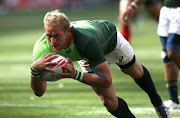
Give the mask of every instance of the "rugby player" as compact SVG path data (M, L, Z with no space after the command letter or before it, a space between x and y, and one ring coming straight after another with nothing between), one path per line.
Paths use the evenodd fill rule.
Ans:
M178 72L180 68L180 0L164 0L164 5L161 10L160 13L160 15L158 27L158 31L157 31L161 41L162 45L162 51L161 55L164 63L164 73L166 84L166 86L168 90L169 96L169 100L164 102L167 106L168 107L174 109L180 109L180 106L178 96Z
M34 61L31 65L31 69L37 73L35 75L31 70L30 85L36 96L41 96L46 92L47 81L43 80L40 75L42 70L47 70L52 71L52 69L48 66L58 64L54 62L49 62L58 56L55 54L59 54L69 58L69 64L64 64L63 68L67 70L67 73L58 73L64 78L71 78L78 81L91 86L94 91L99 97L102 103L111 114L118 118L133 118L135 117L132 113L128 107L127 103L121 98L117 97L113 89L111 72L110 71L109 64L115 63L120 69L123 73L130 75L133 79L147 94L157 113L160 118L166 118L171 116L168 110L164 105L161 98L157 92L150 75L148 71L144 66L137 62L132 46L126 40L116 28L115 25L105 20L85 20L70 22L67 16L63 13L61 13L57 10L46 13L44 20L44 28L45 32L42 36L36 43L33 50L33 59ZM73 65L72 61L78 61L83 72L76 70Z

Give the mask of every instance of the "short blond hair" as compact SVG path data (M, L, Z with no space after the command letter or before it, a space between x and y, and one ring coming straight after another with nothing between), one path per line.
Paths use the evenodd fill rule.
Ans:
M64 33L70 26L70 22L67 16L63 13L59 12L59 10L55 10L53 11L47 12L44 17L44 18L43 22L45 26L51 27L55 27L55 26L59 25L62 31L63 29Z

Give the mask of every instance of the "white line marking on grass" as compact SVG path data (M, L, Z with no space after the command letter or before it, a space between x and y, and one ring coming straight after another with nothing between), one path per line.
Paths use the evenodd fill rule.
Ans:
M59 108L63 109L68 108L83 109L102 109L106 110L106 108L102 106L103 107L99 106L85 106L75 105L77 106L69 105L54 105L38 104L14 104L2 103L1 105L0 103L0 107L17 107L21 108L25 107L30 108ZM145 107L147 108L141 107L143 108L139 107L130 107L131 110L140 111L144 110L147 111L155 111L153 107L151 108L149 108ZM179 109L168 109L171 111L180 111Z
M87 108L85 109L101 109L105 107L93 106L78 106L64 105L46 105L44 104L40 105L42 104L36 105L38 104L0 104L0 107L28 107L43 108L72 108L83 109Z
M29 107L42 108L61 108L62 109L69 108L84 109L105 109L105 107L97 106L78 106L64 105L49 105L41 104L43 105L38 104L40 105L34 104L8 104L4 103L6 104L0 104L0 107L20 107L20 108L24 107L28 107L31 108ZM132 107L129 109L134 110L139 110L137 111L142 110L154 111L154 108L142 108L138 107L140 108L136 107Z

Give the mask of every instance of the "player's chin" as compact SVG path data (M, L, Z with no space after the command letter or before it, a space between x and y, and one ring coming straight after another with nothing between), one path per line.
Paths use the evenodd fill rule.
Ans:
M57 47L53 47L53 50L57 52L58 52L62 49L60 47L56 46Z

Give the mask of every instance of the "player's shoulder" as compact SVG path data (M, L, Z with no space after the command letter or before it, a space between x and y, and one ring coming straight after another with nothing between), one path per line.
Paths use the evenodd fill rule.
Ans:
M45 54L51 53L51 51L52 51L47 39L46 38L45 32L41 37L35 44L33 50L33 60L36 60L40 57Z

